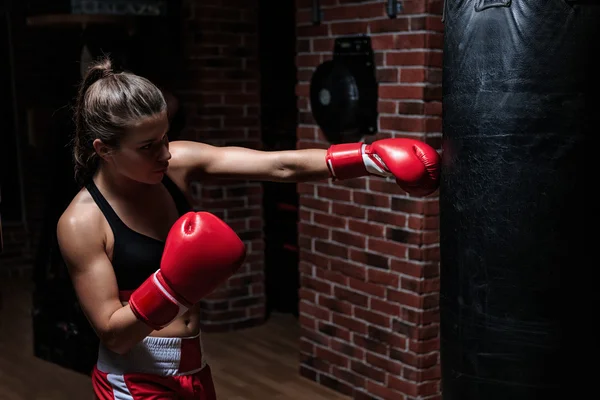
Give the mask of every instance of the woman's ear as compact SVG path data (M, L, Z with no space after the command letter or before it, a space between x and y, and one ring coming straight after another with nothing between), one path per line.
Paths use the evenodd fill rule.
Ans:
M93 142L93 146L96 152L100 157L106 161L109 157L111 152L110 151L110 147L105 144L99 139L95 139Z

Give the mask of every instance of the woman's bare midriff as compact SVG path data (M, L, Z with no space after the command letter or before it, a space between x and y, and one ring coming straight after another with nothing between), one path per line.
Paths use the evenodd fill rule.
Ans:
M176 319L169 325L159 331L154 331L148 336L159 337L192 337L197 335L200 331L200 309L199 305L195 305L194 307ZM124 306L128 304L127 302L123 302Z

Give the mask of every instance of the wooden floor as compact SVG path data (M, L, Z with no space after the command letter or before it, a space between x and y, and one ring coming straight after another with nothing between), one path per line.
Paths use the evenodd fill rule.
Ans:
M298 352L297 341L299 329L295 318L285 315L274 315L265 325L237 332L203 335L204 346L212 369L219 400L308 400L342 400L347 398L298 375ZM43 400L92 399L90 378L34 357L32 353L32 336L30 316L29 281L22 278L1 279L0 289L0 400Z

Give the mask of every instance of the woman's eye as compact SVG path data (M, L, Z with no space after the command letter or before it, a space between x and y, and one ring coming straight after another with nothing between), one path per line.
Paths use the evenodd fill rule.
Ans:
M144 146L140 147L140 149L144 150L148 150L152 147L152 143L151 143L149 144L148 144Z

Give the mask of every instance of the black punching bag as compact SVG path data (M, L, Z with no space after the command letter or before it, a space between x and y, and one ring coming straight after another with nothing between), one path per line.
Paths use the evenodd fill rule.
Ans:
M600 63L596 62L600 40L600 7L597 2L554 0L446 0L444 8L445 36L443 78L443 163L440 192L441 276L440 321L442 392L443 400L525 400L559 398L576 399L575 393L592 383L582 377L592 369L584 361L596 361L590 354L597 347L590 321L597 316L591 305L593 278L592 248L584 242L596 228L591 221L597 212L584 206L585 198L593 195L597 185L589 155L593 136L600 133L599 85Z

